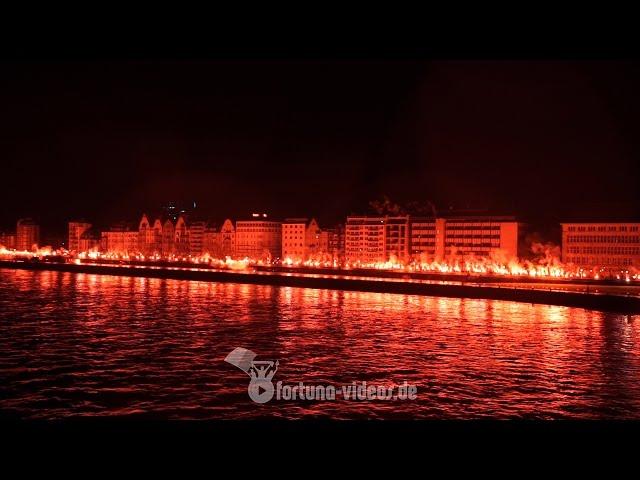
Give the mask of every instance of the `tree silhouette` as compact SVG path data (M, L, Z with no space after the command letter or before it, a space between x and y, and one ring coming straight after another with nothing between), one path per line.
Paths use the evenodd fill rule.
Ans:
M387 195L383 195L381 200L373 200L369 202L370 209L375 213L379 215L399 216L408 214L420 216L437 216L437 211L435 205L430 200L422 201L412 201L407 203L403 206L392 201Z

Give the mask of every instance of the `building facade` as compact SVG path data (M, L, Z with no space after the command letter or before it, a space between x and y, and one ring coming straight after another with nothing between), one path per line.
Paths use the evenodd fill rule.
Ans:
M40 227L31 218L18 219L16 231L16 250L23 251L30 251L37 250L40 239Z
M444 219L426 218L412 218L410 225L410 237L409 241L410 247L410 257L416 260L428 261L436 258L436 252L442 253L444 249L444 243L442 240L436 249L436 242L443 237L442 232L444 232ZM439 236L436 232L440 232Z
M80 241L83 234L90 229L92 225L89 223L81 221L76 221L68 223L68 250L71 252L79 252L84 251L80 246Z
M101 234L95 227L91 227L83 232L78 242L78 251L82 252L99 251L101 244Z
M139 253L139 243L138 245L139 232L127 223L122 222L112 226L109 230L101 232L101 251L108 254L127 255L135 255Z
M507 256L516 257L518 245L518 224L513 217L477 217L425 218L408 216L351 216L347 218L345 237L345 256L348 261L358 261L366 263L384 262L392 260L407 261L438 261L454 258L486 257L499 250Z
M217 258L222 258L235 255L235 227L231 220L225 220L219 232L213 224L206 220L190 220L188 214L181 213L175 216L163 214L151 222L151 217L143 214L138 227L138 251L146 256L157 255L163 257L173 256L180 257L200 257L204 255Z
M175 223L174 229L173 250L176 255L181 256L188 256L190 252L189 251L190 246L189 231L187 224L186 218L180 214ZM200 245L202 241L200 238Z
M324 229L322 232L322 239L321 241L327 245L326 250L329 256L335 261L343 261L345 257L345 226L341 224L332 228Z
M409 233L410 223L410 217L390 217L386 219L384 226L384 245L385 259L392 260L396 259L404 261L409 260L410 242L410 237Z
M410 245L410 216L351 216L347 218L345 233L345 258L349 261L358 261L366 263L384 262L391 260L409 261Z
M323 237L320 227L315 219L298 218L296 219L286 219L282 224L282 258L297 261L303 261L320 254L327 252L326 235Z
M388 217L351 216L347 218L345 237L345 256L348 261L373 262L381 262L386 260L384 230L385 232L385 222Z
M251 220L241 220L236 222L235 230L236 256L262 260L281 258L282 252L282 226L281 222L267 220L267 214L253 214Z
M16 234L12 232L0 232L0 246L10 250L16 248Z
M175 254L175 226L171 218L166 218L161 225L161 256L167 256Z
M282 258L297 261L301 261L306 259L306 231L308 220L306 219L286 219L282 225Z
M326 244L323 242L322 231L319 225L315 219L311 219L307 226L305 233L305 255L309 258L326 253Z
M233 223L230 219L226 219L220 228L219 234L220 252L221 257L231 257L236 256L236 231L235 227Z
M211 231L215 234L215 229L211 229L206 221L199 220L189 222L188 227L188 251L191 256L200 256L204 254L205 236L205 232Z
M579 266L592 268L597 267L616 269L633 267L640 268L640 223L597 223L562 223L562 261Z
M487 257L493 252L500 251L509 257L517 257L518 247L518 224L513 217L463 217L443 219L436 219L436 257L443 255L444 259L452 256L471 257Z
M143 214L138 226L138 249L141 254L148 256L161 253L161 232L162 228L161 224L158 220L152 225L147 215Z
M210 225L207 225L203 232L202 237L202 255L207 255L211 257L217 258L221 258L222 256L220 241L220 232L218 232L216 228Z

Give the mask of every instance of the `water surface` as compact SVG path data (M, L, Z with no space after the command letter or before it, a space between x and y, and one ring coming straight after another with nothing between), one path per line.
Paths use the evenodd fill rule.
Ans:
M487 300L474 300L247 285L0 269L0 416L34 418L119 415L187 419L275 417L298 418L640 418L640 318L572 308ZM259 360L280 360L275 380L290 383L347 385L354 381L386 386L408 382L419 387L416 401L272 401L264 405L254 404L247 395L248 375L223 361L226 355L238 345L255 351Z

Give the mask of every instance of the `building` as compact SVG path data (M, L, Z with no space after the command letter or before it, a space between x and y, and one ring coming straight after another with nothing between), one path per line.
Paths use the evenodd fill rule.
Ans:
M175 254L181 256L185 256L189 255L190 242L189 239L189 231L187 223L186 216L180 215L177 219L174 229L174 244L173 248ZM202 240L200 237L200 244Z
M222 257L231 257L236 256L236 231L235 227L233 223L230 219L226 219L223 223L220 229L219 233L220 255Z
M282 258L297 261L303 261L306 257L306 230L308 221L305 217L300 219L286 219L282 225Z
M233 257L235 254L235 228L232 221L228 219L223 222L223 224L219 231L212 223L207 223L202 234L202 253L214 258L222 259L228 257Z
M598 267L614 269L629 268L629 267L640 268L640 223L609 223L602 222L584 223L562 223L562 261L568 263L583 267Z
M351 216L347 218L345 236L345 256L348 261L358 261L366 263L384 262L394 257L401 260L408 260L408 236L409 216L390 217L386 216Z
M211 237L213 237L213 245L215 245L215 241L216 233L215 228L210 228L207 221L201 220L194 221L190 221L188 225L188 251L191 256L200 256L204 254L205 236L205 231L209 236L209 245L211 245ZM206 253L213 255L210 251ZM212 248L209 246L208 251Z
M387 217L384 226L384 245L385 259L390 260L397 259L406 262L409 258L409 245L410 241L409 228L409 216L402 216L400 217Z
M373 262L380 262L385 260L384 241L384 231L385 217L351 216L347 218L345 236L345 256L348 261Z
M95 227L91 227L83 232L78 241L78 252L85 252L96 251L100 249L101 243L101 233Z
M282 226L281 222L273 221L267 219L267 214L257 214L253 213L250 220L245 220L237 221L235 226L236 256L257 259L269 260L280 258L282 254Z
M235 228L231 220L226 220L218 232L215 225L204 219L191 220L189 213L179 213L175 215L169 215L164 213L151 223L150 217L145 214L141 218L138 228L138 239L139 251L146 256L158 255L164 257L173 255L181 257L191 256L196 258L206 254L212 257L221 258L235 255Z
M13 232L0 232L0 247L3 247L7 249L16 249L16 234Z
M327 252L326 237L322 237L322 232L315 218L310 220L304 218L285 219L282 225L282 258L297 261L304 261L316 255Z
M331 228L323 230L321 236L321 243L326 245L326 250L329 256L331 256L334 261L340 261L344 260L345 254L345 226L341 224Z
M305 253L307 257L311 257L327 253L326 237L322 237L322 231L319 226L319 225L315 219L312 219L307 226L305 234L305 243L306 251Z
M214 258L222 258L221 238L220 234L214 226L208 224L205 228L202 235L202 251L201 255L207 255Z
M162 225L160 221L156 220L152 225L147 215L143 214L138 226L138 249L141 254L148 256L161 253L161 245Z
M40 238L40 227L31 218L18 219L16 231L16 249L20 251L30 251L37 250Z
M146 256L159 255L165 257L171 255L186 256L191 255L198 256L202 254L206 222L189 222L186 214L169 215L164 212L151 223L149 215L143 214L138 226L138 246L139 252Z
M498 251L508 257L515 258L518 252L518 223L514 217L482 216L465 216L435 220L436 245L435 258L466 257L485 257Z
M101 233L101 249L104 253L131 256L139 253L139 247L138 240L139 234L138 230L133 228L133 226L126 222L121 222L114 225L108 230Z
M391 260L408 261L429 261L459 258L485 257L499 251L507 257L516 257L518 244L518 224L513 217L476 216L441 218L407 216L351 216L347 218L345 237L345 255L347 260L367 263L382 262Z
M410 257L416 260L428 261L436 258L436 243L438 239L443 239L444 225L444 219L428 218L412 218L410 225ZM438 250L439 254L444 251L444 242L441 240ZM436 235L437 230L440 234Z
M92 225L89 223L81 221L74 221L68 223L68 243L67 247L70 252L79 252L84 251L80 246L80 241L82 236L86 231L90 229Z
M165 257L171 255L175 254L175 226L171 218L165 218L161 225L161 247L160 251L161 255Z

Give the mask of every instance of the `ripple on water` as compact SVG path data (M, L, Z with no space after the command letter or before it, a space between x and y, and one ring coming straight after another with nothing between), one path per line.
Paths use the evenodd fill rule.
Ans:
M56 418L71 416L128 416L138 418L482 418L640 418L640 318L599 313L578 309L504 302L181 281L0 269L0 415L9 417ZM350 385L352 381L389 386L407 381L419 388L416 401L274 401L264 405L253 404L247 394L249 376L222 361L238 345L253 350L262 358L281 361L275 380L288 385Z

